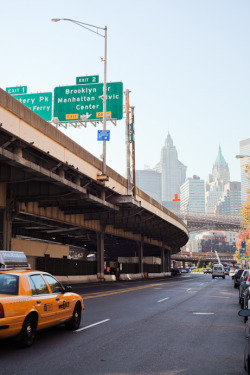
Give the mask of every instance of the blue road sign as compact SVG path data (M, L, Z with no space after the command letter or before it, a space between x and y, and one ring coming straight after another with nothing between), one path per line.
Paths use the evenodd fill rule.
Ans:
M98 130L98 134L97 139L99 141L109 141L110 139L110 130Z

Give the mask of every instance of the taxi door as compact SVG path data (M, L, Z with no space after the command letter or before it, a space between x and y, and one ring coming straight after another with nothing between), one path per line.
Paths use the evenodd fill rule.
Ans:
M67 319L72 316L73 313L72 308L72 302L73 304L72 298L70 293L65 293L64 289L60 283L52 276L48 274L43 274L43 276L48 284L55 299L55 304L56 318L59 322Z
M55 301L55 297L50 292L47 285L44 280L40 274L29 275L29 281L31 289L33 301L33 304L37 311L39 316L38 321L38 327L45 327L55 323L56 316Z

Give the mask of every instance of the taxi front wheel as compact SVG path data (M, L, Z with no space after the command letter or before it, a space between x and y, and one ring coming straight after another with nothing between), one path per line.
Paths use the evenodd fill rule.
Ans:
M20 339L20 343L22 347L30 347L33 343L35 337L36 331L37 321L35 317L31 314L25 318L22 329Z
M81 320L81 307L79 303L77 303L74 309L73 315L71 319L66 324L66 328L70 330L77 330L79 328Z

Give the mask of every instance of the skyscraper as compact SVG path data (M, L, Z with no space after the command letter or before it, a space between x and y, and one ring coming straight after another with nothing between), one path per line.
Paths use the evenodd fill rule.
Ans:
M200 212L204 213L205 211L205 184L204 180L201 180L199 176L194 175L193 178L187 178L185 182L180 188L180 207L181 211L188 212L194 212L192 213Z
M173 143L173 141L169 133L168 134L165 143L161 151L161 158L159 166L162 177L162 203L168 208L173 209L173 199L175 198L175 194L180 194L180 186L185 182L186 174L186 169L187 167L182 164L178 159L178 154L176 148Z
M150 196L156 200L160 203L161 203L161 173L155 170L148 168L147 169L141 170L136 170L136 186Z
M219 146L219 151L216 159L212 169L212 175L209 175L206 185L206 212L211 213L215 213L216 207L223 194L224 190L224 186L230 181L230 174L228 165L225 160L222 154L221 150L221 146Z
M236 215L240 214L241 210L241 183L239 182L234 182L227 183L224 188L224 191L222 196L216 208L216 213L220 214L221 215Z
M230 174L228 165L225 160L222 154L221 150L221 146L219 146L219 151L215 162L213 166L212 173L213 179L214 181L219 180L224 182L224 184L230 182Z

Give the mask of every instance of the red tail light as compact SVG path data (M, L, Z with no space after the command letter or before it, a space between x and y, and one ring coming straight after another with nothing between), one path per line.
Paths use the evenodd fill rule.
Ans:
M4 310L2 305L0 302L0 318L4 318Z

